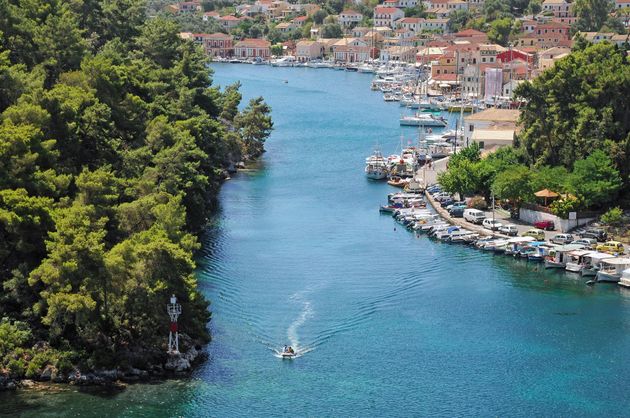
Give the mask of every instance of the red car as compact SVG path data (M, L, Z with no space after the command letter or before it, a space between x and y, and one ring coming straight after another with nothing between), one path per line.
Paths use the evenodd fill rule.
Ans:
M542 221L538 221L534 223L534 226L539 229L546 230L550 231L555 229L555 226L553 221L548 220L544 220Z

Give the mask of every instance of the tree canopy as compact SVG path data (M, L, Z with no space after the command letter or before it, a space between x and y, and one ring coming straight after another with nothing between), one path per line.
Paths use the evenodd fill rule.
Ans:
M173 19L147 18L144 0L72 0L0 0L0 285L1 332L9 336L0 349L4 352L18 346L27 349L36 339L46 341L55 352L47 362L67 360L60 350L70 350L76 357L110 365L116 362L120 347L141 347L161 350L169 323L163 307L173 293L182 304L181 329L196 341L207 341L208 302L197 289L193 253L199 246L196 236L206 225L225 168L234 162L259 156L272 129L269 106L260 98L253 99L243 111L239 110L241 96L238 83L223 90L212 86L211 71L200 47L177 36L181 29ZM11 363L17 377L36 371L45 361L31 367L3 355L0 360L3 369Z

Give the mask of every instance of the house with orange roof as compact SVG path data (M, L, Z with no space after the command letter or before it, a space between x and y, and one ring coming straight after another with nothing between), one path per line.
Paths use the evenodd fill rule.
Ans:
M202 20L205 21L209 21L209 19L214 19L218 20L220 18L220 14L218 12L214 11L209 11L211 12L205 12L202 17Z
M227 15L219 18L218 20L221 27L227 30L229 30L239 25L241 21L241 18L231 15Z
M165 10L174 14L184 14L201 12L202 10L201 1L184 1L182 2L174 3L169 5L165 7Z
M483 8L485 4L485 0L467 0L469 10L476 10L483 9Z
M318 41L300 40L296 45L296 57L299 62L307 62L316 59L322 58L325 51L325 47L323 43Z
M270 56L270 50L271 44L269 41L261 39L246 38L236 43L234 47L234 55L239 58L244 59L256 58L259 57L267 60Z
M359 24L363 19L363 15L357 11L347 9L342 11L338 16L338 23L344 27L348 27Z
M447 9L452 10L450 11L461 10L468 10L468 5L467 1L461 0L449 0L446 4Z
M487 40L487 34L483 32L473 29L465 29L455 33L452 35L456 38L474 38L485 37Z
M212 57L219 57L226 58L232 56L234 53L234 47L233 36L221 33L214 33L212 34L208 34L203 37L202 45L206 54Z
M374 22L375 26L385 26L391 28L395 28L395 22L399 19L404 18L404 13L401 9L393 7L387 7L377 6L374 10Z
M308 18L307 16L298 16L291 20L292 23L297 27L302 27Z
M366 41L358 38L342 38L332 45L333 54L335 61L350 63L361 62L367 61L370 57L370 47Z

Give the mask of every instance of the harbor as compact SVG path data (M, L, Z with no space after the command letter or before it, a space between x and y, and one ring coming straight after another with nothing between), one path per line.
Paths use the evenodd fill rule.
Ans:
M586 287L584 279L519 258L505 257L413 233L378 210L387 203L387 194L405 191L386 184L386 180L368 180L364 169L377 144L384 158L401 152L400 146L417 145L419 128L399 126L401 105L382 101L382 94L371 90L373 75L356 72L213 63L215 86L225 87L240 79L244 101L262 95L272 108L275 127L257 170L240 171L224 184L219 199L219 208L201 242L196 277L202 292L211 300L213 341L207 346L208 360L187 380L131 385L121 393L95 394L80 390L38 392L28 391L2 396L5 414L42 415L55 406L68 415L101 416L103 411L119 416L331 416L566 416L624 416L629 406L625 387L630 369L623 356L630 348L630 292L620 286L601 284ZM274 355L287 343L301 356L292 360L281 360ZM433 135L453 129L460 113L444 112L450 128L433 129ZM427 181L445 164L442 158L425 171ZM430 198L421 197L430 211Z

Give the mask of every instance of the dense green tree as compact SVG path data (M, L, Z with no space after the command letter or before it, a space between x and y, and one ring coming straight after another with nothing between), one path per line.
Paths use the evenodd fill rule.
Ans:
M609 14L613 8L613 2L610 0L576 0L573 7L573 11L577 17L576 28L581 31L599 31L607 20Z
M495 196L501 199L506 199L512 201L516 206L522 202L531 200L533 196L533 190L531 184L531 172L529 168L523 165L516 165L499 173L493 181L491 189Z
M419 4L413 7L408 7L404 9L405 18L406 17L421 17L423 18L427 16L426 10L423 4L419 2Z
M74 361L101 367L129 364L130 358L120 358L130 349L161 349L164 319L163 305L174 292L185 307L181 328L197 342L208 341L208 303L195 287L193 253L199 246L195 237L205 226L225 168L242 159L260 155L272 127L269 108L262 99L255 99L240 112L240 84L229 86L223 91L213 86L207 58L195 43L180 39L181 17L163 14L157 2L152 3L153 18L146 19L144 0L0 0L0 317L0 337L6 337L2 350L22 350L15 358L0 355L0 367L17 377L38 375L47 363L69 371ZM34 352L27 345L33 343L31 336L48 343L51 348ZM251 32L260 22L255 20L247 29Z
M513 20L510 18L502 18L493 21L490 25L490 29L488 32L488 38L491 42L496 43L503 46L507 46L512 29Z
M575 162L574 169L569 178L569 184L573 192L577 195L582 198L583 202L586 207L603 207L610 202L614 202L622 185L621 178L610 157L602 150L596 150L586 158Z
M627 186L630 169L630 117L627 111L627 98L630 91L630 63L623 52L607 42L578 49L530 82L524 83L517 89L516 94L528 100L520 116L523 128L517 140L529 164L562 165L570 169L575 161L582 159L599 149L609 153Z
M548 189L561 194L567 190L569 172L565 167L561 166L549 167L551 166L543 166L533 170L531 177L531 184L534 192L539 191L544 189Z
M471 18L471 13L467 10L455 10L449 15L449 19L447 23L448 30L451 32L456 32L460 30L465 27L468 22Z
M320 36L323 38L339 38L343 36L343 31L340 25L336 23L329 23L331 24L326 24L321 27L320 30Z
M318 25L321 25L324 21L324 20L328 15L328 14L325 10L321 9L315 12L312 17L314 23Z
M235 127L240 130L245 144L246 150L250 155L258 156L262 153L265 140L271 132L273 125L270 114L272 109L264 102L262 97L252 99L242 113L237 116L235 120Z

